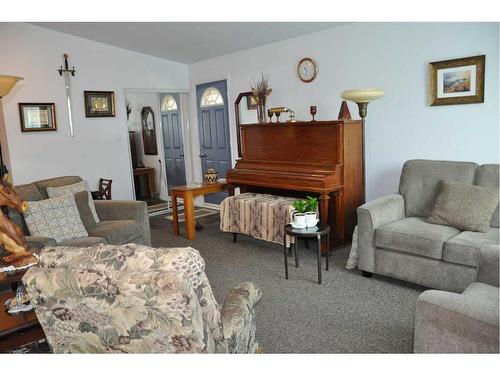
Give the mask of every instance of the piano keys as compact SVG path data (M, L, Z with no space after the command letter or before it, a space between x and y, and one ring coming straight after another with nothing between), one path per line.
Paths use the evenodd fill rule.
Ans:
M237 160L234 168L229 170L226 178L230 193L234 193L234 189L238 187L243 191L262 192L287 196L303 197L313 195L319 198L320 221L328 223L332 229L333 240L330 247L341 245L350 240L357 221L356 209L363 203L362 149L363 135L363 124L360 120L341 119L343 120L326 121L239 125L241 158Z

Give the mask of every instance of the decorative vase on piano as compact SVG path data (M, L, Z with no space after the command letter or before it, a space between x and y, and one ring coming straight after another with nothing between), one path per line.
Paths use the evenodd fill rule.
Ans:
M257 100L257 111L258 123L266 123L266 97L264 94L263 96L257 97L256 102Z
M265 108L267 96L271 94L272 90L269 86L269 75L264 76L263 72L259 81L254 81L252 88L252 97L256 100L257 104L257 114L259 123L266 123L266 112Z

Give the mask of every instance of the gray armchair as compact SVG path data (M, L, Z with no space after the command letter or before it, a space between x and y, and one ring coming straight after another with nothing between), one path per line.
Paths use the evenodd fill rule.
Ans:
M482 248L477 273L477 281L473 283L461 294L435 290L426 291L419 296L416 305L414 340L414 352L419 353L499 353L499 245L487 245Z
M99 224L89 225L87 220L83 220L84 213L79 209L82 221L89 235L88 237L64 241L58 245L85 247L100 244L113 244L136 243L151 246L151 239L146 202L134 201L100 201L94 201L97 214L100 220ZM29 184L21 185L15 187L16 192L26 201L38 201L48 198L47 187L57 187L74 184L83 180L78 176L64 176L35 182ZM57 244L53 238L31 236L22 215L16 211L9 211L9 218L23 230L30 248L34 249Z
M427 222L438 194L441 181L451 181L478 185L499 190L499 164L478 166L476 163L422 160L409 160L403 166L398 193L385 196L364 204L357 209L358 219L358 267L366 277L376 273L437 289L461 292L475 280L480 249L484 245L499 245L498 207L491 220L490 227L487 233L464 231L445 225L438 225Z

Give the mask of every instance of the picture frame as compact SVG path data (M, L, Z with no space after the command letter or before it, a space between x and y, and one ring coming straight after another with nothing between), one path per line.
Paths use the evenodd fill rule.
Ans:
M85 113L86 117L115 117L115 100L113 91L84 91L85 109Z
M55 109L55 103L18 103L20 116L21 132L28 132L56 131L57 127Z
M479 55L470 57L440 61L429 63L429 105L432 106L461 104L484 103L484 97L485 61L485 55Z
M258 104L256 98L252 95L248 95L247 98L247 108L248 110L252 110L257 109Z

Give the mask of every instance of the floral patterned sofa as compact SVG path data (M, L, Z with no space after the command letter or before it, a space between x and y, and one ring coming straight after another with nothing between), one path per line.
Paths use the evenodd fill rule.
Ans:
M119 245L101 245L86 248L64 247L47 247L40 255L40 264L27 271L23 280L53 353L254 353L258 347L255 338L254 307L261 297L261 291L251 283L243 283L230 291L220 310L217 304L206 276L204 260L194 248L152 248L135 244Z

